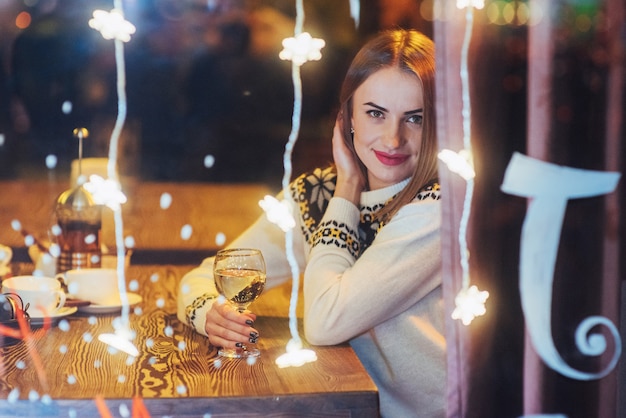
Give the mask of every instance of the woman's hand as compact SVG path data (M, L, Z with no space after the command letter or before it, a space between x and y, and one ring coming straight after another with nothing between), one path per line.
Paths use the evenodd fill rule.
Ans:
M209 342L214 346L234 349L242 347L246 343L256 343L259 335L257 330L251 327L256 319L256 315L249 311L240 314L234 307L227 303L221 303L217 299L206 314L205 330L209 338Z
M332 143L334 161L337 169L337 182L334 196L345 198L358 206L360 199L360 194L365 188L366 181L356 158L352 152L346 145L343 140L341 125L339 118L334 125Z

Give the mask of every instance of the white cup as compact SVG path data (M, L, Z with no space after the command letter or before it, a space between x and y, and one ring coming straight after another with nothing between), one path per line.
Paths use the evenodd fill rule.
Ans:
M80 269L73 269L57 275L57 279L61 279L67 285L68 295L73 298L89 301L94 304L111 306L114 305L121 305L121 299L118 284L118 279L117 270L106 268L84 268Z
M28 275L16 276L3 280L2 285L2 293L15 293L21 298L27 313L32 317L44 317L53 315L65 304L66 296L62 289L59 281L53 278Z

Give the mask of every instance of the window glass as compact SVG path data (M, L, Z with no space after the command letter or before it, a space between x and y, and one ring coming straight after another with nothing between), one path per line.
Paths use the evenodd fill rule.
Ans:
M292 126L294 90L290 62L279 59L283 39L294 35L296 13L294 0L124 0L125 17L137 27L123 51L128 109L117 158L121 174L148 180L237 182L263 181L279 184L283 173L283 154ZM118 114L117 74L114 42L106 39L87 25L94 9L112 10L113 1L91 0L10 0L0 3L1 82L0 123L3 144L0 148L0 176L5 178L47 175L52 170L60 176L69 176L70 162L78 156L78 142L71 132L82 126L90 132L83 145L83 157L108 157L110 136ZM326 41L321 60L304 64L301 68L303 96L301 127L293 155L294 173L331 162L330 142L341 80L352 56L368 36L382 28L396 26L415 27L429 33L430 21L420 18L419 1L362 1L358 27L350 12L350 1L318 0L305 2L304 30Z

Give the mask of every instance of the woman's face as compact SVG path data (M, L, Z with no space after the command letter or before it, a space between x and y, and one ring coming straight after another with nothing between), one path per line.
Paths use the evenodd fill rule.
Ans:
M413 173L417 163L422 139L422 125L424 108L422 87L416 76L404 72L397 68L392 67L382 69L374 73L354 91L353 99L352 127L354 131L354 145L357 155L366 167L370 190L378 189L395 184L410 177Z

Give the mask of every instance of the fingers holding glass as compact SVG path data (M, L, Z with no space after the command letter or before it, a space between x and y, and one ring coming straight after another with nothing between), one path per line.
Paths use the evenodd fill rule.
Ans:
M213 269L216 287L220 293L241 315L245 315L247 307L261 294L265 285L266 274L264 258L258 249L226 249L218 252L215 258ZM246 331L245 342L239 341L235 343L237 349L233 350L225 346L219 352L220 356L235 358L250 357L256 357L260 355L258 348L249 348L246 343L256 343L258 336L258 332L250 327ZM255 317L251 316L243 321L253 321Z
M210 342L213 346L234 349L238 348L237 343L245 344L247 342L254 343L258 340L259 334L258 330L253 327L256 315L248 311L244 313L239 313L236 308L229 303L215 303L209 310L206 315L205 330Z

